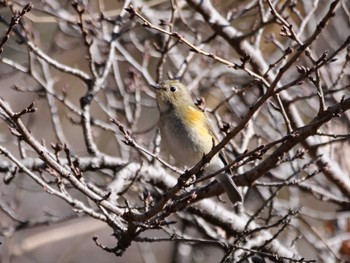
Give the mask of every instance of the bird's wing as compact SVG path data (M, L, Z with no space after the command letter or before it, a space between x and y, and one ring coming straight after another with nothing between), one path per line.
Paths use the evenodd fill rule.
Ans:
M222 151L219 152L219 157L221 161L222 161L225 166L229 164L228 163L224 152ZM229 169L225 170L226 173L230 175L232 175L232 171L230 167Z
M206 125L209 131L210 135L214 138L216 144L217 143L219 142L219 139L210 121L210 120L206 114L204 112L206 119Z
M217 143L220 141L210 121L208 117L206 115L206 124L209 130L212 137L214 138L216 144ZM221 161L222 161L225 166L228 164L227 159L223 150L222 149L219 153L219 157ZM227 172L231 172L229 169Z

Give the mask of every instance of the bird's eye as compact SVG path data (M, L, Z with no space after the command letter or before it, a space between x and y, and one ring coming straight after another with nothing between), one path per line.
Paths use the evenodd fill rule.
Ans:
M171 92L174 92L178 89L174 86L171 86L170 89Z

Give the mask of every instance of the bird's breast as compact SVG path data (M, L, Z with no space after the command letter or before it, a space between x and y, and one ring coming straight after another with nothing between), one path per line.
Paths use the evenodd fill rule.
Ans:
M160 119L160 130L163 144L169 152L175 159L175 160L183 165L190 167L197 163L202 157L202 156L210 151L212 147L212 137L206 123L206 117L204 113L190 106L184 111L177 111L176 114L173 112L162 113Z

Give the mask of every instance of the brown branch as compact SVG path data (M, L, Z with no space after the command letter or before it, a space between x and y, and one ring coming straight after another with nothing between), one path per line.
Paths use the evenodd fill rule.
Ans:
M16 25L19 24L20 21L25 14L31 11L33 7L32 3L27 3L20 12L16 11L15 10L15 14L12 15L10 24L9 25L4 37L1 39L0 46L0 55L3 51L3 47L10 37L10 35Z

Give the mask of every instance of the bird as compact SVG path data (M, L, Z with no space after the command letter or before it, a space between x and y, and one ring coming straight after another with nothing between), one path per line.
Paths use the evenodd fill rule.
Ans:
M219 140L206 114L196 106L187 87L178 80L166 80L151 86L156 92L156 99L160 117L158 124L162 143L177 162L186 167L191 167L195 165L202 159L204 155L209 153L213 147L213 143L217 144ZM231 202L235 204L239 202L243 202L243 197L236 185L231 178L232 174L230 170L221 173L216 176L216 180L219 181L225 190ZM222 150L211 159L209 163L204 169L204 174L211 174L221 169L227 165L227 161Z

